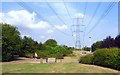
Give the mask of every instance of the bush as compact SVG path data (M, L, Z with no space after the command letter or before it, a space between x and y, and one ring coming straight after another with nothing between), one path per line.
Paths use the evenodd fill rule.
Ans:
M32 58L34 55L34 53L27 53L26 52L25 57L30 58Z
M86 51L90 51L90 47L83 47L82 50Z
M58 59L63 59L63 54L59 53L58 53L54 56Z
M6 55L2 54L2 61L10 61L14 60L11 53L7 53L5 54Z
M48 46L47 45L44 51L42 51L44 50L35 52L38 54L38 58L53 58L62 59L63 57L63 55L64 57L66 53L67 53L65 48L61 46L52 47Z
M54 48L55 52L56 53L60 53L64 55L65 55L66 51L67 50L63 47L61 46L57 46Z
M93 61L94 55L90 54L87 55L80 58L79 63L88 64L93 64Z
M44 44L46 46L54 47L57 46L57 41L53 39L51 39L47 40Z
M48 58L48 52L46 51L38 51L36 52L38 55L38 59L43 58Z
M105 48L103 49L99 49L94 52L94 62L93 60L94 64L102 66L109 67L115 69L120 70L120 49L116 48L107 48L109 49Z
M8 24L0 24L1 27L2 25L2 42L1 40L2 44L2 61L10 61L14 60L13 57L16 53L17 55L19 48L20 50L20 45L21 39L20 38L20 34L17 28L13 26L11 26Z

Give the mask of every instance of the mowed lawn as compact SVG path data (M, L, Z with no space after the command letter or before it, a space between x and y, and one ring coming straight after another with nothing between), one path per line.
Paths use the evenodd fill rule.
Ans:
M28 63L14 64L3 64L2 67L2 72L5 73L118 73L118 71L116 70L111 69L107 68L99 67L100 66L89 65L72 62L73 63L69 62L71 63L45 63L41 64L37 63Z

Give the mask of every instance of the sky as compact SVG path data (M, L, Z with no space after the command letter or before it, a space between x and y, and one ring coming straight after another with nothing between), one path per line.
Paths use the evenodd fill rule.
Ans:
M115 4L107 15L101 20L99 24L96 24L96 23L99 19L108 6L111 2L66 2L64 5L64 2L22 2L24 3L16 2L2 2L0 8L3 10L0 10L0 23L7 23L17 27L21 34L21 37L26 36L30 37L36 41L44 43L47 39L55 39L58 43L60 45L66 45L74 47L75 45L75 33L71 32L75 30L75 27L71 25L77 25L77 17L82 18L84 18L83 23L81 19L79 21L79 25L83 25L85 26L80 26L80 30L84 32L79 33L81 34L80 35L81 46L89 46L93 43L104 39L108 36L115 37L118 35L118 3ZM90 24L89 26L88 24L91 19L96 8L99 3L101 3L97 11ZM94 25L96 25L94 29L89 33L89 32ZM84 15L85 7L86 3L87 3L86 12ZM88 38L91 37L91 39ZM86 31L85 29L86 26ZM68 13L67 11L68 9Z

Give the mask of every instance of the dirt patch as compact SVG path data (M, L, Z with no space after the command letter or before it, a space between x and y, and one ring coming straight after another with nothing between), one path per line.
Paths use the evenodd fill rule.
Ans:
M2 62L2 64L14 64L27 63L41 63L41 60L39 59L31 58L19 57L18 59L13 61L7 62ZM64 59L57 59L57 62L55 63L59 63L64 62L62 63L67 62L78 62L78 59L69 57L65 57ZM42 63L46 63L46 59L42 59Z

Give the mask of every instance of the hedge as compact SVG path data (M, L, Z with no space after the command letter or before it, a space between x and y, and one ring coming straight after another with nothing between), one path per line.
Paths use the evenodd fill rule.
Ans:
M99 49L94 52L94 60L93 61L95 65L98 65L108 67L115 69L120 70L120 49L116 48L106 48L102 49Z
M81 63L88 64L92 64L106 67L112 68L118 70L120 70L120 49L116 48L104 48L102 49L98 49L92 54L94 55L91 54L81 57L82 58L78 61Z
M79 63L88 64L93 64L93 61L94 55L90 54L87 55L80 58Z

